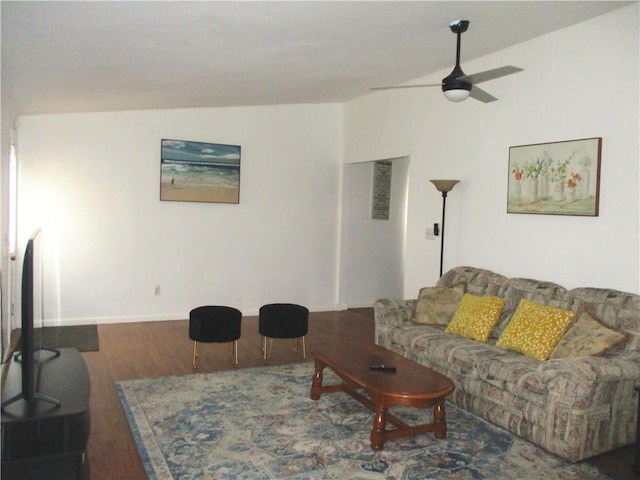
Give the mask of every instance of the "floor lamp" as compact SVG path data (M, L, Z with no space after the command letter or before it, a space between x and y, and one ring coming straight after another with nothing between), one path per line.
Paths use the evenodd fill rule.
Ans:
M440 277L443 273L443 262L444 246L445 224L445 219L446 201L447 193L452 190L455 184L459 183L459 180L452 180L439 179L435 180L429 180L435 185L436 189L442 193L442 212L441 241L440 264Z

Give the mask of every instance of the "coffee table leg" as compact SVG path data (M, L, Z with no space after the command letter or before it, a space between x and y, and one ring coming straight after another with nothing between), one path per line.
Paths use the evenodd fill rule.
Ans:
M434 406L434 434L436 438L441 439L446 438L447 429L445 411L444 406L444 402L440 402Z
M315 362L315 368L313 377L312 381L311 394L311 399L315 400L319 399L322 392L323 371L325 367L323 363L316 359Z
M373 424L373 428L370 436L372 449L376 451L382 450L384 444L385 438L386 427L387 417L387 406L376 406L375 416Z

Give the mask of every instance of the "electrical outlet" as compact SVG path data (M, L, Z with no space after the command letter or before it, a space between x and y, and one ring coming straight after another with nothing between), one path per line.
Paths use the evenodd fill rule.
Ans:
M161 292L161 288L160 285L155 285L154 290L154 295L159 296Z

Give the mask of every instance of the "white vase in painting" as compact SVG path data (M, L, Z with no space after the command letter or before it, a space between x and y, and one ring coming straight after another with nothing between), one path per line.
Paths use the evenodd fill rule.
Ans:
M528 184L528 200L531 204L538 201L538 179L536 178L530 178Z
M581 181L578 185L576 195L577 199L585 199L589 197L590 176L590 172L587 168L583 168L580 172Z
M549 185L547 176L543 174L539 177L538 182L539 183L538 188L538 196L540 200L545 200L549 198Z
M522 190L521 181L517 180L513 182L512 192L512 196L516 199L520 199L522 194Z
M567 187L566 192L566 202L571 203L575 202L576 198L576 187Z
M564 187L563 182L558 181L554 183L553 190L553 198L555 201L560 202L564 200Z

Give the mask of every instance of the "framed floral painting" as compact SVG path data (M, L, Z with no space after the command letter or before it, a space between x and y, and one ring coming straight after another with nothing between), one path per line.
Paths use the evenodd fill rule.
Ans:
M509 156L507 213L545 214L558 215L599 216L599 187L602 137L509 147Z

